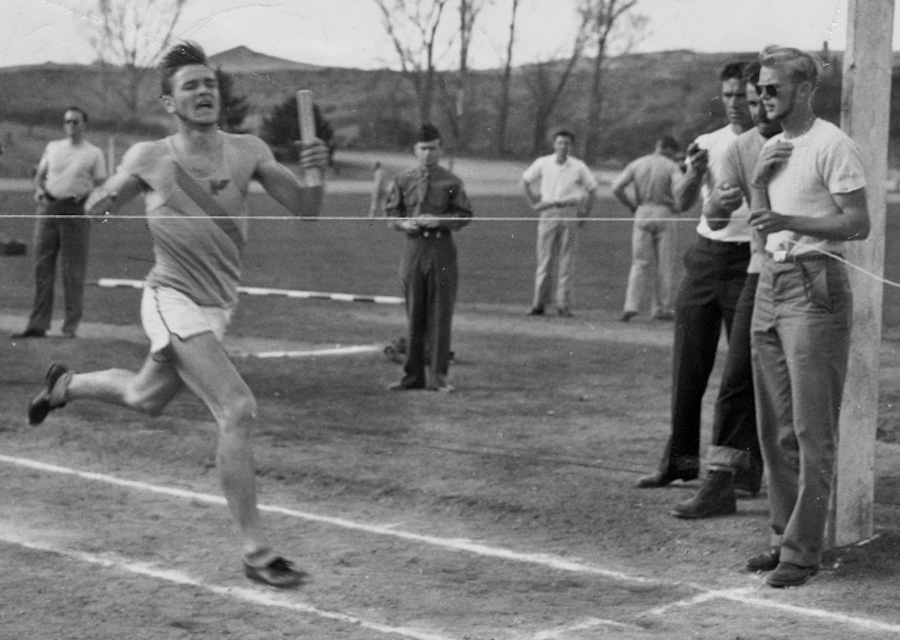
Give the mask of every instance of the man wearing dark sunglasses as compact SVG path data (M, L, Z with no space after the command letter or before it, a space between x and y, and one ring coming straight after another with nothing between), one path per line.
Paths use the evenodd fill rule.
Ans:
M13 335L12 339L43 338L51 326L57 258L61 260L61 272L65 302L65 314L62 330L63 337L74 338L83 314L83 294L89 247L90 223L84 214L84 203L94 187L102 183L108 175L102 151L83 137L88 118L87 112L76 106L71 106L64 112L65 139L50 141L39 162L35 177L35 199L37 203L37 217L34 246L35 295L32 311L24 331Z
M736 207L723 227L714 229L705 215L701 215L696 242L684 256L685 273L676 295L673 361L671 435L656 472L638 479L637 488L664 487L676 480L693 480L699 476L702 401L716 358L716 352L723 324L729 336L739 298L745 282L750 255L750 228L747 223L749 209L738 192L734 196ZM729 145L753 125L748 108L743 62L734 62L725 66L721 75L721 97L728 121L727 125L713 132L699 136L688 149L688 170L681 182L675 185L676 209L684 212L693 206L701 193L704 204L708 201L723 170L722 163ZM746 380L734 380L735 390L723 390L740 406L752 405L752 388L747 401L747 390L751 383L747 372Z
M784 132L772 138L763 149L754 178L754 185L764 188L770 206L752 212L749 223L765 236L766 258L763 262L751 326L753 368L759 438L766 469L772 538L770 548L747 562L748 570L772 572L766 580L771 587L799 586L818 573L833 480L841 401L848 361L853 302L845 265L839 260L845 241L864 240L870 232L863 167L858 145L833 124L817 118L810 105L819 79L815 59L798 49L780 48L763 53L758 86L768 118L781 124Z

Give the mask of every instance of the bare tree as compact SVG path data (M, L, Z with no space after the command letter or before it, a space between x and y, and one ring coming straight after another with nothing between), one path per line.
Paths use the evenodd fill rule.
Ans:
M469 127L468 114L470 103L470 96L469 52L473 37L476 21L479 14L484 7L490 0L459 0L458 8L460 21L458 33L459 39L459 62L458 71L455 78L455 84L450 82L439 82L441 90L444 111L451 128L457 151L463 151L467 148Z
M512 0L509 28L509 37L507 43L503 77L501 82L499 106L497 116L495 149L498 156L502 157L506 155L506 132L508 123L510 107L510 87L511 83L513 54L515 40L516 20L520 0Z
M643 29L647 21L646 17L630 13L639 0L581 0L578 9L583 21L588 25L588 35L589 45L595 52L593 64L587 114L587 128L583 148L582 159L589 164L594 162L599 156L600 119L603 97L603 67L610 46L615 39L623 40L623 50L629 49L635 38Z
M162 52L170 45L175 27L188 0L96 0L96 6L89 15L90 42L102 64L106 67L121 67L125 73L124 82L111 82L109 88L121 98L132 117L137 118L141 110L140 89L143 80L153 69L153 65Z
M373 0L381 10L385 29L392 42L400 62L402 75L409 81L415 93L420 123L430 121L436 81L435 52L439 29L445 8L450 0Z
M458 88L455 105L456 120L459 128L456 137L460 152L467 147L467 139L465 133L468 129L466 118L468 109L469 91L469 69L468 65L469 51L473 36L475 23L479 14L488 0L460 0L459 10L460 16L460 58L458 80Z
M583 53L588 38L589 16L582 14L570 55L564 60L552 60L535 63L526 69L525 75L534 111L534 124L532 140L532 154L538 154L546 143L547 130L552 116L558 105L575 68Z

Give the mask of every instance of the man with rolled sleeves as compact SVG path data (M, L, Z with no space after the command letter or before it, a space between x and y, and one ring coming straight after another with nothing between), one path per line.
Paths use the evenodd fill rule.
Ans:
M108 175L102 151L84 138L84 130L88 120L87 113L76 105L65 110L64 119L65 139L50 141L39 162L35 178L35 199L38 204L38 215L35 230L34 252L35 294L33 308L25 330L12 338L43 338L51 326L57 258L61 257L61 272L65 297L65 317L61 332L65 337L74 338L83 314L83 292L87 266L91 222L84 216L84 203L94 187L102 183Z
M449 366L452 318L458 285L458 272L456 248L451 234L470 222L473 212L462 182L457 176L440 166L442 142L439 130L431 124L423 124L419 129L414 151L418 161L417 167L398 176L392 183L385 205L385 212L394 228L405 233L407 237L400 265L400 275L405 297L408 320L408 345L403 378L388 388L398 391L420 389L447 392L454 390L447 380Z

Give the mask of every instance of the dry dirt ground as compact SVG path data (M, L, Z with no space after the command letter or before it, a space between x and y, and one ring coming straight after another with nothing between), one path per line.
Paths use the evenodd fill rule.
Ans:
M625 274L607 275L620 258L579 264L580 290L610 286L573 319L526 318L509 293L494 301L490 291L529 290L533 225L524 222L521 254L483 257L488 224L466 238L466 267L482 262L454 319L454 394L391 394L384 388L401 373L380 349L405 331L400 306L245 297L231 329L228 348L261 404L254 442L264 517L279 550L309 572L309 582L296 591L279 592L247 582L240 572L240 548L220 495L214 462L215 429L204 407L188 394L175 400L163 416L151 419L101 404L72 403L35 430L25 427L24 410L51 360L61 360L80 370L140 365L147 346L134 318L139 292L129 290L88 291L92 317L75 340L10 341L5 336L22 328L31 293L27 263L0 259L0 408L0 640L271 639L569 640L614 639L806 640L900 638L900 453L897 404L900 400L900 334L888 332L883 342L874 539L829 553L822 573L801 589L774 590L741 568L767 541L765 496L740 501L738 515L695 522L676 520L667 511L698 489L697 481L648 492L633 489L634 480L654 467L667 436L672 325L640 319L627 325L615 322ZM378 228L353 235L319 224L325 256L254 227L258 250L295 252L254 258L254 284L281 286L274 272L289 260L335 284L334 263L343 265L357 293L394 292L396 246L376 244ZM144 266L121 229L98 244L91 264L103 275L135 278ZM627 233L612 238L595 231L590 240L607 253L627 249ZM26 238L29 221L4 220L4 232ZM494 279L502 256L520 281ZM23 208L27 193L0 199L5 211ZM263 358L253 355L275 350L305 352L303 357ZM357 184L357 198L346 208L364 212L366 186ZM497 176L476 171L466 178L487 188ZM345 347L372 347L360 353L308 354ZM713 385L709 390L703 441L707 442ZM517 199L483 201L515 211Z
M900 447L880 443L877 537L866 545L835 550L819 576L804 588L776 591L740 567L766 541L765 499L741 500L738 516L689 523L669 517L667 509L696 490L697 482L651 491L632 490L633 480L652 466L663 442L667 409L670 325L646 321L622 326L607 312L584 312L573 320L523 318L519 310L474 305L460 309L455 334L454 394L391 394L383 389L400 371L380 353L269 360L248 356L277 344L289 350L312 350L336 345L251 336L252 321L236 327L228 346L261 403L255 442L264 515L279 548L309 572L310 581L297 591L280 592L248 583L239 572L239 549L219 492L212 456L215 431L201 404L187 396L178 399L161 418L149 419L98 404L69 405L36 430L24 427L23 408L48 362L57 358L86 368L139 364L145 347L136 327L86 325L79 340L0 341L0 401L6 409L0 425L0 558L0 639L319 638L519 639L658 638L796 639L900 637L900 613L896 609L900 505ZM390 337L403 329L399 308L312 301L304 312L311 325L339 313L350 334L357 323ZM884 377L888 395L897 388L898 343L886 342ZM0 331L20 328L21 315L0 315Z

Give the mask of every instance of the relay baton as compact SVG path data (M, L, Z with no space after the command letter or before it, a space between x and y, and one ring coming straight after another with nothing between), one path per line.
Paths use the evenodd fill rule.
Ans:
M298 110L298 118L301 142L312 142L316 137L312 92L309 90L297 90L296 95ZM323 182L322 170L318 168L305 171L305 181L308 186L322 186Z

